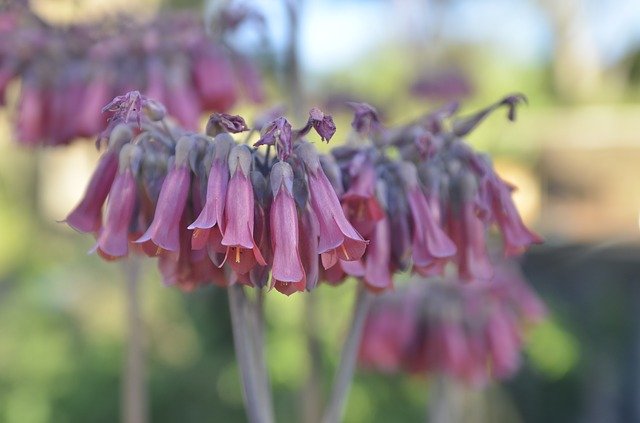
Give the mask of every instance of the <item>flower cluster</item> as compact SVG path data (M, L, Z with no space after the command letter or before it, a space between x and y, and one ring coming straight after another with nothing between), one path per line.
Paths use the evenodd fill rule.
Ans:
M404 371L419 374L443 374L474 385L483 385L492 379L504 379L514 374L519 368L523 333L527 326L541 320L546 314L545 306L524 280L516 265L504 263L496 269L493 281L470 284L462 284L453 279L416 280L400 291L381 297L374 302L366 323L359 354L360 362L363 367L389 373Z
M66 144L78 137L92 137L104 129L104 122L100 115L100 108L118 93L136 89L166 105L169 112L182 126L193 130L198 129L202 111L227 112L242 95L254 101L263 101L263 88L257 70L247 59L216 38L207 35L201 17L186 13L169 13L160 15L150 22L142 24L125 17L63 28L53 27L38 19L25 8L0 13L0 106L5 102L5 91L11 81L20 77L21 84L16 113L16 135L19 142L29 146Z
M409 270L424 276L441 275L450 262L462 279L491 279L492 267L486 253L486 230L495 223L502 230L506 254L518 252L539 239L524 227L510 197L512 188L496 175L490 163L471 149L456 133L462 127L469 129L489 112L453 121L447 130L443 110L427 116L423 121L392 130L384 127L372 106L354 103L355 117L347 145L335 148L328 154L321 154L304 138L312 129L326 142L336 133L332 118L314 107L305 125L295 130L286 118L260 119L260 137L253 147L237 142L231 134L249 130L242 117L214 113L208 122L206 135L191 133L165 123L162 105L134 92L116 98L104 110L111 112L108 144L81 203L66 220L74 229L97 234L96 252L108 259L124 257L131 247L159 257L159 266L166 283L188 288L210 281L223 285L238 283L261 287L268 285L286 294L313 289L320 280L336 285L350 276L361 279L369 290L382 291L393 287L393 273ZM102 220L102 208L107 198L106 217ZM399 151L400 158L392 158L391 150Z

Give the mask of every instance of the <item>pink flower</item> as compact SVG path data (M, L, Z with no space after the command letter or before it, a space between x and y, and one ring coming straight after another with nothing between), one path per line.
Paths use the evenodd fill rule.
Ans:
M382 291L388 289L393 288L393 281L390 269L391 249L390 251L391 239L389 220L385 217L376 223L375 228L365 255L365 272L363 280L367 288L373 291Z
M128 144L121 148L119 170L109 193L109 198L105 223L91 252L97 251L104 259L111 260L128 255L129 232L137 197L136 182L134 176L140 163L142 151L139 147Z
M360 233L367 237L374 230L376 222L384 217L384 212L376 197L376 188L377 174L371 158L368 152L362 152L354 156L350 163L349 168L350 183L347 192L343 194L342 199L349 220Z
M224 234L220 244L226 247L225 262L229 262L234 271L240 274L246 274L257 263L265 267L266 263L254 240L254 195L250 177L250 170L252 162L252 156L250 151L244 144L233 148L229 155L228 164L231 175L226 198L224 225Z
M298 217L295 202L293 196L293 170L287 162L278 162L271 168L271 186L274 197L270 213L270 230L273 255L272 276L274 285L277 290L288 295L298 291L303 291L306 287L306 278L299 251L299 240Z
M301 211L299 226L299 252L306 276L306 287L309 291L315 288L319 279L319 260L318 253L319 225L317 217L310 207L306 205L305 209Z
M401 172L404 180L408 203L411 212L414 231L412 245L414 266L419 273L425 275L431 275L439 273L444 262L456 253L456 246L435 221L426 198L418 182L415 166L405 161L401 166Z
M132 130L124 125L117 125L111 133L108 150L101 157L97 167L93 174L83 197L81 201L67 217L65 222L74 229L84 233L96 232L100 229L102 222L102 207L106 199L117 172L119 151L125 143L129 142L133 136Z
M335 192L323 171L316 153L311 145L307 143L298 143L296 153L304 163L307 173L310 196L310 204L318 219L320 231L318 251L322 258L323 267L327 269L336 264L339 258L346 261L358 260L364 255L367 243L347 220L345 216Z
M204 207L198 217L188 228L193 230L192 247L195 249L201 249L206 246L212 230L222 233L224 229L224 210L229 179L229 175L228 156L235 143L229 134L219 134L214 140L214 149L212 162L208 178L206 201Z
M135 242L140 243L151 241L160 249L175 252L179 251L180 247L179 235L180 231L180 220L185 207L190 190L191 174L188 162L189 153L194 143L193 138L183 137L177 142L175 160L164 181L161 189L152 223L145 233Z

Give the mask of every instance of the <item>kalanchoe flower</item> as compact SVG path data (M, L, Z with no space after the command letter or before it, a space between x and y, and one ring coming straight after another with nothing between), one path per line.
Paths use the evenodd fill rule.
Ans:
M341 199L347 216L349 220L362 235L368 236L374 228L377 221L381 220L384 216L384 212L376 196L377 173L373 162L372 153L368 150L357 153L350 162L348 171L350 179L349 189L342 195Z
M110 189L105 223L98 237L97 242L91 252L97 251L103 258L110 260L128 255L129 231L137 197L135 176L140 165L142 152L140 148L127 143L120 152L118 173Z
M291 154L293 147L292 129L290 123L283 117L279 117L265 126L261 132L261 138L253 145L255 146L268 145L275 146L277 150L278 158L285 161Z
M523 103L527 105L527 98L522 94L512 94L484 109L470 116L458 119L453 123L453 133L458 136L463 136L468 134L490 114L494 111L503 106L508 107L508 112L507 116L510 121L515 121L517 106Z
M225 261L239 274L247 274L256 263L265 266L266 262L254 240L254 195L250 177L252 158L250 150L245 146L236 146L230 152L228 162L229 169L231 176L226 197L224 235L221 244L226 247Z
M501 232L504 243L504 251L507 256L511 256L520 254L528 247L532 244L537 244L543 242L540 237L526 228L516 208L511 195L512 188L497 175L492 170L483 182L487 184L486 189L490 195L491 201L490 205L493 216Z
M85 192L84 197L78 205L68 216L65 221L73 228L81 232L97 232L101 226L102 216L102 207L106 199L118 169L118 158L120 150L124 144L128 142L132 139L133 135L132 131L126 125L119 125L112 131L107 152L102 156Z
M224 229L224 218L223 220L229 177L228 155L235 143L229 135L224 133L217 136L214 140L212 160L208 177L208 181L206 197L206 202L198 218L187 228L193 230L193 249L201 249L206 246L212 228L221 234L217 237L221 241L221 235Z
M347 102L347 103L354 111L354 118L351 124L352 128L358 133L367 136L372 133L381 131L382 125L377 110L372 106L366 103Z
M320 164L318 156L311 145L307 143L301 143L297 145L296 153L305 165L307 173L310 195L310 204L318 219L320 231L318 253L322 255L323 268L327 269L336 264L338 259L349 261L359 260L363 256L367 243L347 220L336 195Z
M293 170L287 162L277 162L271 170L271 187L274 198L270 213L270 230L273 254L272 278L274 287L279 291L289 295L297 291L304 291L306 284L305 272L301 260L299 249L298 215L293 195Z
M177 142L175 161L163 183L159 197L153 221L145 233L135 242L140 243L151 241L160 249L174 252L178 252L180 248L180 221L186 204L190 189L190 179L189 156L194 144L194 139L184 136Z
M320 230L318 220L315 214L309 205L306 205L300 214L299 231L299 246L300 256L304 269L306 277L306 289L310 291L316 287L320 276L318 253L318 243Z
M115 97L110 103L103 107L102 112L111 112L112 114L108 120L112 122L125 123L135 122L140 127L142 119L146 112L148 117L153 120L161 120L164 116L166 112L163 105L152 100L144 96L137 91L130 91L123 95Z
M296 138L300 138L308 133L313 127L322 140L327 142L332 138L335 133L336 129L332 116L324 114L320 109L313 107L309 113L309 118L306 125L302 128L296 131Z
M232 115L225 113L214 113L211 114L206 127L206 134L213 137L221 133L240 133L248 130L245 120L240 115Z
M457 252L455 245L443 231L435 220L419 183L415 166L405 161L401 166L401 171L407 194L409 208L411 212L413 225L413 254L414 268L423 275L432 275L441 273L442 265Z
M467 281L478 280L489 280L493 275L493 270L488 255L486 243L486 229L484 224L476 213L475 201L477 188L475 178L467 171L455 179L452 189L456 190L458 195L451 199L456 203L450 206L448 223L449 233L457 247L457 255L456 260L458 264L460 278Z

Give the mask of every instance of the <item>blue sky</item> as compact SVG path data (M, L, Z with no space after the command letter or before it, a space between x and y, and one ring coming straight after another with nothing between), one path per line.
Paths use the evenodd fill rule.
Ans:
M305 0L301 22L301 56L304 68L313 72L324 72L346 66L388 41L421 30L429 30L431 15L419 5L425 2L420 0ZM550 55L551 31L543 11L536 5L536 0L458 0L441 19L445 36L466 43L478 42L498 49L513 60L530 63L546 59ZM640 49L640 0L580 0L583 16L588 25L588 35L596 47L600 58L606 64L616 60L632 48ZM281 45L286 38L287 33L285 16L278 2L271 0L253 0L265 13L269 22L271 34L276 43ZM414 8L403 15L391 6L400 3Z

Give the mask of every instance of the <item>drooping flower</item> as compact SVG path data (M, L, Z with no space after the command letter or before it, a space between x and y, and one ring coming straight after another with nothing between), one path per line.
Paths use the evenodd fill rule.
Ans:
M291 154L293 147L292 128L290 123L283 117L279 117L266 125L261 132L261 138L253 145L255 146L268 145L276 147L279 160L286 160Z
M417 176L417 171L413 163L403 162L400 169L405 185L409 208L412 216L413 230L412 256L414 264L414 269L423 275L432 275L441 273L442 265L457 252L455 245L435 220L419 184Z
M118 125L113 130L110 137L108 149L104 155L100 158L98 165L92 176L81 201L67 217L65 221L71 227L81 232L97 232L101 226L102 222L102 207L106 199L117 172L118 166L118 158L120 150L124 144L130 141L133 136L131 129L124 125Z
M250 151L245 145L233 147L229 155L228 164L231 177L229 182L224 213L224 233L221 243L226 249L225 262L230 264L234 271L240 274L247 274L256 263L265 266L266 262L254 240L254 195L250 177L252 158Z
M349 188L342 196L341 200L344 206L347 217L360 234L367 237L374 230L376 223L384 217L384 213L375 194L377 179L377 174L370 151L365 150L354 155L350 162L348 171L350 179Z
M288 295L298 291L304 291L306 287L305 272L301 260L299 248L299 229L298 216L293 195L293 170L287 162L278 162L271 168L271 187L274 199L270 210L270 230L273 255L272 275L273 285L277 290Z
M128 255L129 231L137 198L137 192L135 176L140 165L142 152L140 148L127 143L120 152L118 173L110 189L105 222L92 251L97 251L104 258L110 260Z
M212 230L222 233L224 229L224 210L229 179L229 169L228 160L229 154L235 143L228 133L220 133L214 140L212 160L208 178L206 201L202 210L198 217L188 228L194 230L192 244L194 249L201 249L206 246Z
M189 195L191 179L191 172L189 166L189 156L194 143L192 138L185 136L177 142L175 160L163 182L152 223L145 233L135 242L140 243L151 242L161 249L173 252L178 252L180 248L180 221Z
M318 251L322 259L323 266L326 270L336 264L338 259L349 261L358 260L363 256L367 243L347 220L336 195L320 164L318 156L311 145L307 143L298 143L296 153L304 164L307 173L310 196L310 204L318 219L320 231Z

